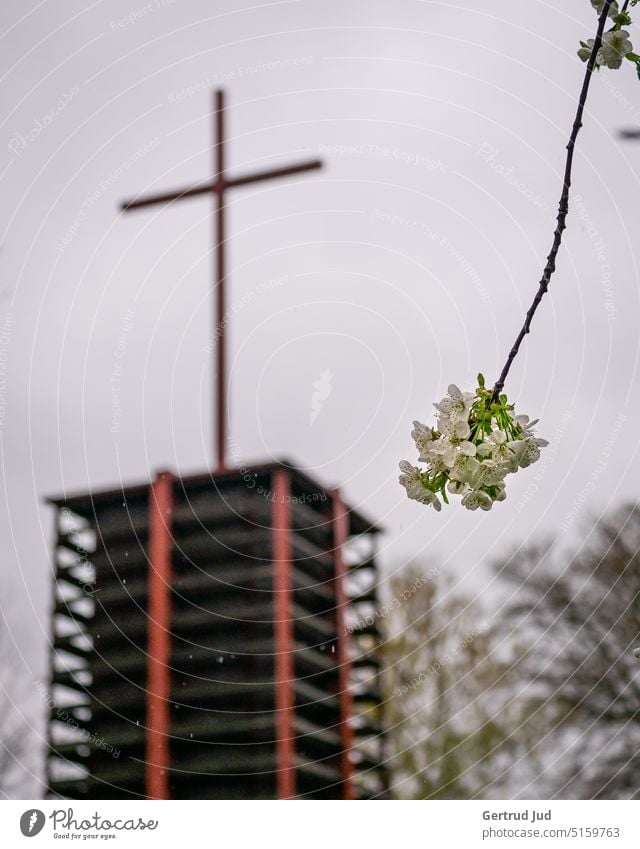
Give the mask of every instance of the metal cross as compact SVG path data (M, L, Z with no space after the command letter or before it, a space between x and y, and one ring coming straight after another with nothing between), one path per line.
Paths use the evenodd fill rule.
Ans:
M323 163L319 160L312 160L298 164L251 173L244 176L229 177L225 171L224 92L218 89L214 96L214 175L212 181L170 192L129 200L122 203L121 208L125 212L158 204L165 204L205 194L211 195L215 198L214 221L214 327L218 343L212 349L217 351L215 374L216 422L215 449L218 471L225 470L226 464L227 388L226 384L225 313L226 296L225 289L226 280L225 259L225 191L229 189L271 179L288 176L320 168Z

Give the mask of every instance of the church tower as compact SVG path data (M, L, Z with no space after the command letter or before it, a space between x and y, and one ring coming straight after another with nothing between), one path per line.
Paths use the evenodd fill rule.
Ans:
M368 798L384 793L376 592L375 542L379 529L344 503L338 491L326 489L287 462L181 478L163 471L149 484L50 500L57 509L49 735L48 782L53 798L346 798Z

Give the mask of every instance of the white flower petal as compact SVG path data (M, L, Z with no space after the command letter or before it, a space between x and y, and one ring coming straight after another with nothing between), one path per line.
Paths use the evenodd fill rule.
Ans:
M460 444L459 449L461 453L469 457L475 457L477 449L475 445L469 441L465 441Z
M458 420L454 427L454 435L460 439L466 440L470 434L470 428L468 422L463 420Z
M479 508L487 511L491 509L493 502L489 495L479 490L472 490L463 497L462 504L466 509L473 511Z

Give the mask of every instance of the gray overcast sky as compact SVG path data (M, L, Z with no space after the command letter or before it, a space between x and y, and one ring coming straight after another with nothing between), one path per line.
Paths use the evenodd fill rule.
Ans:
M0 298L0 364L3 386L0 444L4 489L0 528L3 579L13 594L8 614L28 664L44 669L50 586L51 513L42 503L44 495L145 479L158 466L196 472L211 463L211 202L206 198L121 217L117 205L124 197L201 181L211 173L211 90L221 82L227 91L230 172L321 155L325 171L234 192L229 219L230 304L235 308L230 333L232 435L238 461L288 456L328 485L341 484L348 499L386 526L381 557L390 567L408 556L443 558L462 582L479 589L488 574L484 565L516 540L557 531L566 540L613 502L637 496L638 241L636 236L640 145L616 139L619 127L640 125L640 85L631 66L597 75L576 157L573 206L557 275L505 388L522 411L541 416L539 432L553 442L544 460L509 481L507 502L480 516L453 505L438 515L408 501L397 483L397 460L415 457L409 433L413 418L431 421L432 405L452 381L471 389L478 369L494 380L533 296L551 240L566 144L584 68L575 55L579 39L593 36L597 19L587 0L516 3L298 0L250 5L199 0L27 3L2 6L0 52L2 71ZM310 425L313 384L328 370L330 393Z

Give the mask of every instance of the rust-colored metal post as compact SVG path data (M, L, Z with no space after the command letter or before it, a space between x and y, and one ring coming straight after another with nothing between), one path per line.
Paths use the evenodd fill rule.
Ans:
M293 635L291 561L290 474L283 470L277 470L273 477L273 568L275 652L274 664L276 724L276 782L278 799L291 799L295 797L296 791L295 760Z
M333 492L333 513L332 518L335 573L336 622L337 634L337 652L340 710L340 730L342 746L343 799L355 799L355 793L353 779L353 765L350 758L353 742L353 731L350 722L353 711L353 700L351 690L351 661L349 649L349 639L346 623L346 611L348 603L346 588L346 569L343 556L344 547L349 537L349 517L347 509L338 491Z
M225 141L224 126L224 95L221 89L215 92L215 127L214 131L215 145L214 165L215 211L214 261L215 265L215 301L213 338L218 340L218 344L214 348L216 393L216 454L218 471L223 471L226 467L226 421L227 417L226 376L226 307L225 288L226 284L225 253L225 180L224 145Z
M169 744L170 722L170 705L171 599L173 476L167 472L159 472L149 490L148 597L148 667L146 723L147 727L145 784L147 799L168 799L170 758Z

